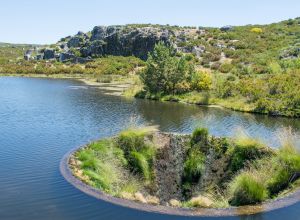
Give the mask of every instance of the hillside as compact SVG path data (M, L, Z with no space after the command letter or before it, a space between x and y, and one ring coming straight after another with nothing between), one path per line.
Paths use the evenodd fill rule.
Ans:
M179 59L183 58L192 68L187 77L179 77L181 81L176 82L177 87L172 90L165 91L158 89L150 91L145 82L138 88L144 87L144 91L138 93L138 97L177 101L199 104L216 104L237 110L295 117L300 116L300 59L300 18L298 18L267 25L229 26L219 28L193 27L184 27L164 25L136 24L121 26L97 26L87 33L79 32L75 35L62 38L55 44L28 50L18 47L0 46L0 72L6 73L65 74L80 74L97 79L97 81L108 81L107 76L121 75L125 77L129 73L134 73L150 66L148 60L145 67L145 62L148 58L148 54L153 51L158 42L162 42L172 50L170 56ZM193 72L197 72L197 81L192 84ZM24 51L27 62L19 59ZM166 82L171 78L164 78Z

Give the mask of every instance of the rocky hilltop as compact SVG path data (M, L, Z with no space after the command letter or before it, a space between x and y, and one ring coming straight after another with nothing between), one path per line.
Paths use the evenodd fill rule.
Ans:
M200 35L205 33L204 29L193 28L189 27L183 28L167 26L153 25L127 25L123 26L95 26L92 31L85 33L79 31L76 35L63 38L54 45L52 45L48 48L43 48L36 56L32 57L30 53L25 53L25 59L28 60L33 59L40 60L42 59L47 60L56 59L62 62L72 60L76 62L85 62L95 58L107 55L122 56L134 56L146 60L149 52L152 51L156 43L162 41L169 45L173 45L177 51L184 52L193 52L199 56L205 50L205 46L197 46L189 47L182 45L192 36Z
M165 25L139 24L104 26L96 26L90 31L86 33L80 31L73 36L68 36L61 39L55 44L40 49L37 53L29 49L25 54L25 60L57 60L61 62L72 61L76 63L83 63L92 59L108 55L119 56L134 56L146 60L149 52L152 51L156 43L162 41L169 45L172 45L177 53L189 53L194 55L200 61L203 66L217 69L223 62L231 63L231 59L236 59L242 66L246 66L250 63L259 64L254 54L261 53L266 53L266 60L274 59L278 60L287 59L294 59L299 57L299 32L300 18L298 18L267 25L225 26L220 28L200 27L184 27Z

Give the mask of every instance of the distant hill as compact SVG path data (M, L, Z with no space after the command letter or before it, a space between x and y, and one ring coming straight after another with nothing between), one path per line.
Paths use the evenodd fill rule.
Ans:
M76 57L85 58L95 58L108 55L123 56L135 56L145 60L148 53L153 50L155 44L160 41L173 46L179 55L190 53L196 57L200 65L206 68L219 69L224 62L231 63L236 66L238 65L245 66L254 65L253 68L262 73L267 71L265 68L267 62L298 57L300 53L300 18L296 18L276 23L265 25L227 26L220 28L190 27L185 27L162 25L140 24L136 24L120 26L96 26L91 31L86 33L80 32L73 36L64 37L55 44L45 50L40 51L44 55L44 59L57 59L64 61L75 59ZM231 66L222 66L221 70L227 72Z

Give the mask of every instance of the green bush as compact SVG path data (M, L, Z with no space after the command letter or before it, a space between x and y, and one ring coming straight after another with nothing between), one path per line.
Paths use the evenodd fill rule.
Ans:
M199 91L207 90L211 89L212 85L212 79L211 75L207 72L201 71L197 71L192 74L191 83L193 89Z
M244 172L246 173L242 173L236 177L234 179L230 184L230 192L232 197L230 203L232 205L236 206L245 205L256 204L261 202L267 199L268 197L268 191L263 182L257 178L254 174L249 172Z
M219 71L223 73L228 73L232 70L234 66L232 64L228 63L224 63L219 67Z

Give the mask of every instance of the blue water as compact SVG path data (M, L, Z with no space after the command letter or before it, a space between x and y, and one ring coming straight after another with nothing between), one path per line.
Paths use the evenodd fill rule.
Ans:
M168 219L188 219L192 218L163 215L143 212L113 205L96 199L81 192L64 180L59 171L59 163L64 154L73 148L95 139L116 134L130 123L159 125L161 130L187 133L197 126L203 126L208 127L211 133L216 135L233 136L242 129L251 136L260 139L270 145L279 146L278 134L280 130L289 127L299 136L300 130L300 119L277 118L259 115L248 114L219 109L172 103L162 103L151 101L124 98L105 94L97 88L86 86L79 81L27 78L1 77L0 82L0 219L29 219L49 219L53 220L66 219L101 219L105 220L118 219L122 220L149 219L163 220ZM300 219L300 203L292 206L267 213L243 217L229 217L220 219L267 220L295 220ZM201 219L216 219L214 218L197 218Z

